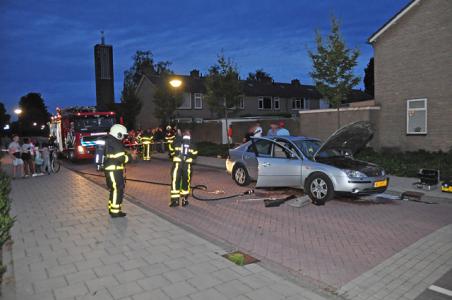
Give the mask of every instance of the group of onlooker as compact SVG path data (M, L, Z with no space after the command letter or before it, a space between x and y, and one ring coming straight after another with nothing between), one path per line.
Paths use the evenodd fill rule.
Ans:
M12 140L8 147L8 152L12 160L13 170L13 180L18 176L24 178L42 175L46 172L50 175L50 152L48 144L44 143L39 147L37 142L25 137L21 145L19 137L20 136L14 135Z
M289 129L288 131L285 127L285 122L281 121L277 123L276 122L272 122L268 131L267 132L266 136L289 136L290 134ZM243 140L244 143L249 141L252 137L261 137L266 135L264 133L263 135L263 130L259 121L254 126L250 127L248 131L244 137Z

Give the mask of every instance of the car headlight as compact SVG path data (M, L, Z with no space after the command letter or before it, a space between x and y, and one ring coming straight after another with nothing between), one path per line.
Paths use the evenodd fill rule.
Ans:
M347 170L343 170L347 175L348 177L353 178L363 178L368 176L363 173L359 171L353 170L349 170L345 169Z

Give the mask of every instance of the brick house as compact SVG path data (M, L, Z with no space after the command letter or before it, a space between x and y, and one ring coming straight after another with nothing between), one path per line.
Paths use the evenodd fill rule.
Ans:
M375 68L375 104L380 107L376 122L377 128L377 134L375 143L381 147L395 148L403 151L422 149L431 151L440 150L447 151L452 148L452 0L413 0L370 37L368 41L374 48Z
M292 83L279 83L275 82L269 83L250 81L241 81L244 95L242 95L238 109L231 117L239 118L253 116L285 115L298 116L299 110L305 110L325 108L329 107L328 102L322 99L315 86L302 84L297 80L292 80ZM180 75L176 76L181 79L183 83L183 104L176 110L175 115L176 119L182 122L194 122L199 123L205 120L214 119L218 117L210 109L204 96L206 92L204 83L205 77L200 76L199 71L193 69L188 76ZM159 77L145 74L142 77L136 92L142 104L142 108L140 113L137 118L137 126L143 128L155 127L159 125L159 121L154 116L154 95L157 85L162 80ZM357 89L352 93L351 97L354 101L367 99L370 97Z

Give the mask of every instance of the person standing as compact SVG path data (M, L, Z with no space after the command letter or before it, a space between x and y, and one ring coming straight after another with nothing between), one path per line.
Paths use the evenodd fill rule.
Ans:
M125 185L124 172L124 165L130 160L121 141L127 136L127 130L125 126L119 124L115 124L111 128L105 140L105 155L104 168L107 185L110 191L110 194L108 207L109 213L112 218L126 216L126 213L122 212L122 203Z
M270 128L267 133L267 136L276 136L278 132L279 129L277 124L275 123L271 123L270 126Z
M13 179L17 178L16 177L16 174L19 173L21 178L22 176L23 178L23 161L21 158L21 147L19 143L19 136L15 135L14 134L12 142L10 143L8 147L8 151L11 157L12 161L13 169L12 168L13 174Z
M25 177L34 176L35 176L34 165L34 153L33 151L34 147L29 138L24 138L24 143L22 146L21 157L24 163L24 167Z
M188 130L183 133L182 139L175 139L173 151L171 154L173 165L171 171L171 187L169 207L184 206L188 206L188 197L190 192L191 176L191 165L198 153L198 151L194 149L191 139L191 134Z
M261 126L260 122L256 122L256 124L254 128L253 138L254 137L262 137L263 130Z
M248 130L248 131L244 137L242 141L244 143L248 142L249 141L250 141L254 134L254 127L250 127Z
M233 145L233 138L232 140L233 132L232 125L233 124L229 125L228 130L228 141L231 146Z
M289 136L290 134L290 133L285 127L285 123L282 121L280 121L279 124L279 129L276 134L276 135L281 136Z
M173 143L175 139L175 132L169 124L166 128L165 141L166 145L167 143L168 154L171 159L171 154L174 150L173 147Z
M145 131L141 137L142 148L143 150L142 156L144 161L147 161L151 159L151 145L153 141L153 136L150 129L149 129Z

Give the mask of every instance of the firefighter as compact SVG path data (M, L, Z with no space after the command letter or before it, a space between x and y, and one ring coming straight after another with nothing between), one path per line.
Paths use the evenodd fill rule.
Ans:
M151 145L153 142L153 138L152 134L150 130L148 130L144 132L141 137L142 149L142 156L144 161L147 161L151 159Z
M115 124L111 128L105 140L105 155L104 168L107 185L110 190L110 195L108 209L111 217L122 217L126 216L126 213L122 212L122 203L125 185L124 174L124 165L130 160L121 141L127 136L127 130L125 126L119 124Z
M171 154L174 150L173 147L173 143L175 139L175 133L170 125L169 125L166 127L165 142L167 145L168 151L168 155L171 160Z
M173 163L171 174L171 193L169 206L174 207L179 205L184 206L188 205L188 196L190 192L191 172L191 165L194 158L196 158L198 151L193 148L190 131L185 131L182 137L175 140L173 150L171 154Z

